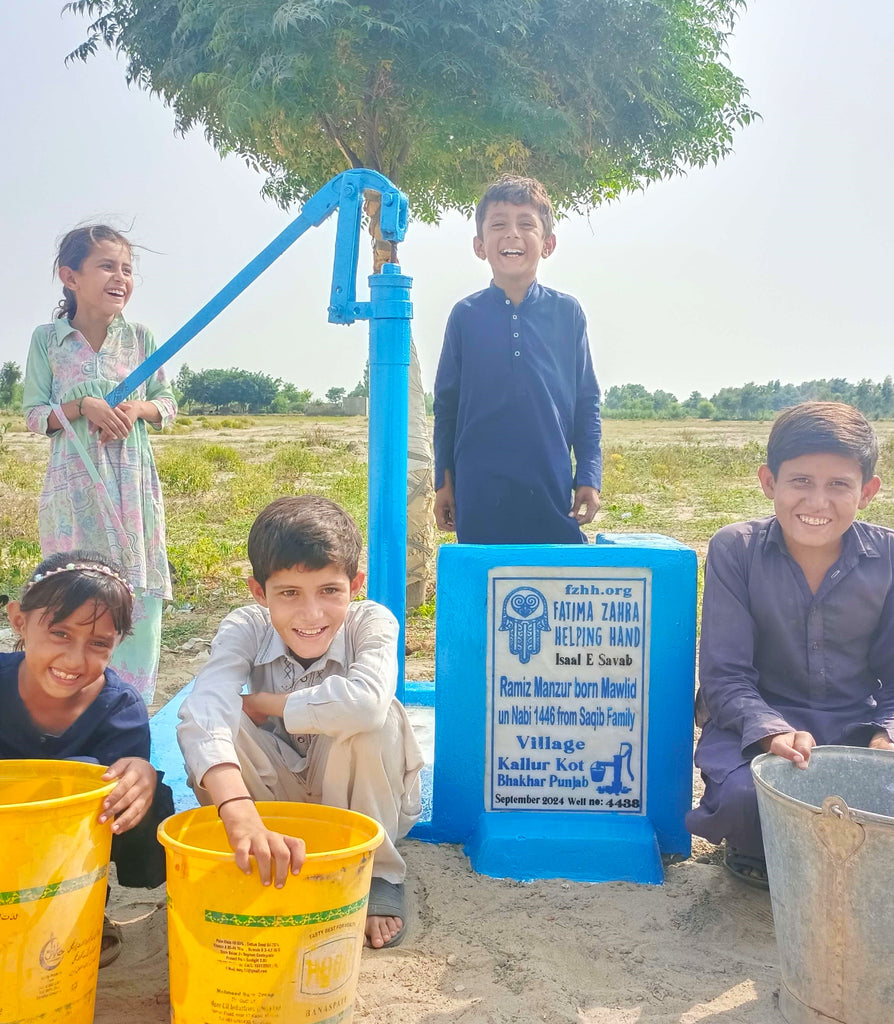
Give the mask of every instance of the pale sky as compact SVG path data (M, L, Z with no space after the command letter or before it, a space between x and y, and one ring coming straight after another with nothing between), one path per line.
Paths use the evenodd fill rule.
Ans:
M734 153L722 162L559 224L557 252L541 266L540 281L577 296L587 314L597 374L603 387L631 382L686 395L777 378L789 383L817 377L881 378L892 372L890 276L894 219L890 197L893 95L889 65L894 33L894 6L887 0L753 0L731 43L731 66L744 80L762 120L738 132ZM0 36L8 41L0 68L3 121L0 195L6 268L0 287L7 326L0 357L24 363L33 326L47 322L61 291L50 273L57 240L70 226L92 220L109 220L147 249L139 257L139 279L126 315L151 327L161 344L294 218L259 196L262 179L236 159L221 160L199 132L175 138L172 114L159 100L125 86L123 66L108 52L66 69L63 57L85 37L86 20L60 13L63 0L1 0ZM330 386L352 387L361 375L368 348L368 326L337 327L326 324L334 221L305 234L275 265L171 362L172 377L184 360L194 369L232 366L265 372L321 394ZM414 330L427 390L432 386L446 317L455 300L488 284L487 268L471 252L472 225L452 214L437 229L413 223L399 253L404 272L413 276ZM365 298L366 255L359 292Z

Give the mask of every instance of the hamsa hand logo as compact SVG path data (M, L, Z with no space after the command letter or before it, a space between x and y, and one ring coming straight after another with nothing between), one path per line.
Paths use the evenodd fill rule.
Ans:
M538 654L541 648L540 633L549 629L547 602L542 593L535 588L524 586L514 589L504 598L500 631L509 631L509 652L516 655L522 664L528 663L531 657Z

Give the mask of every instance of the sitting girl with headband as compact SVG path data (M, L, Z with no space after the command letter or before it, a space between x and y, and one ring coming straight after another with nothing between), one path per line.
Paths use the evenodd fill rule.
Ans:
M19 639L16 653L0 653L0 759L67 759L89 761L110 766L102 778L118 782L104 802L99 822L110 822L113 835L111 855L121 886L155 888L165 880L164 852L155 835L158 823L173 812L172 792L149 762L150 742L148 715L144 701L132 686L122 681L108 665L116 644L131 631L133 589L118 568L102 557L82 550L52 556L43 561L25 585L21 600L8 603L9 620ZM120 929L107 918L104 926L100 967L112 962L120 951Z

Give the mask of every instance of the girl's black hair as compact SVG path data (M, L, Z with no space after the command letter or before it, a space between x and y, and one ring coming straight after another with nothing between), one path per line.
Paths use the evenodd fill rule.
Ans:
M42 611L51 626L66 619L83 605L92 602L94 621L108 610L117 634L123 637L132 631L133 595L120 567L106 557L91 551L78 550L71 552L51 555L38 565L25 587L20 603L22 612ZM78 566L70 570L64 568L68 565Z
M78 272L97 243L105 241L119 243L131 251L131 245L128 239L120 232L107 225L99 224L83 226L73 229L66 234L61 241L53 267L56 274L61 267L68 267ZM63 286L63 296L54 312L54 318L65 318L71 320L75 317L77 310L76 296L71 290Z

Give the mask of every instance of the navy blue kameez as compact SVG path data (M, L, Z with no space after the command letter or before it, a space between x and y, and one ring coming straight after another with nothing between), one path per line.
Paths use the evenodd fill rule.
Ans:
M581 486L601 487L601 451L600 394L592 363L583 311L575 298L534 282L517 308L495 284L458 302L449 318L436 379L434 399L435 426L434 433L436 488L443 486L445 469L451 472L454 490L457 540L466 543L587 543L577 521L569 516L574 488ZM576 459L576 473L572 473L571 451Z

